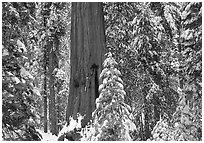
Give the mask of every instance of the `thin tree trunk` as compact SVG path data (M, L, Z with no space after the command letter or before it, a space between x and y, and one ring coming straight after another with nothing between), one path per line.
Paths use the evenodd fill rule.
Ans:
M179 37L177 41L178 43L177 47L178 46L179 55L178 59L179 63L179 71L178 75L179 79L179 85L181 90L183 90L183 80L182 65L183 58L182 51L183 51L182 46L182 39L181 34L183 31L182 25L180 24L178 29L179 29L178 33Z
M48 129L47 128L48 121L47 116L47 95L44 95L44 131L46 134Z
M55 90L55 78L53 74L53 72L55 68L58 68L58 60L56 55L57 55L59 48L58 50L59 42L58 37L54 36L54 40L51 42L50 43L51 50L49 56L49 73L50 77L49 84L50 93L49 100L49 115L51 130L52 134L56 135L58 134L57 125L57 117L56 108L55 93L56 95Z
M148 105L149 105L147 100L146 97L146 96L148 92L148 90L147 92L148 88L144 86L143 90L143 94L145 95L143 98L144 104L143 102L144 106L143 109L144 107L144 140L147 140L151 135L149 121L149 109Z
M160 120L160 116L159 103L159 99L157 95L153 95L153 104L154 108L153 106L154 114L154 118L155 124L158 123L156 122Z
M58 122L57 129L58 131L61 130L61 126L59 125L60 121L60 112L63 112L61 111L60 110L60 105L61 101L59 96L57 96L57 124Z
M141 140L144 141L145 139L144 132L145 134L144 128L145 124L144 119L144 113L141 112L140 118L142 119L140 119L141 131L140 129Z
M52 134L56 134L57 135L55 132L55 128L56 124L55 119L56 118L55 99L54 83L54 78L52 74L52 71L54 70L50 70L50 79L49 88L50 92L49 99L49 113L50 129ZM50 69L54 68L52 66L51 65Z
M47 50L46 52L46 47L44 47L44 131L46 134L48 129L47 128L48 121L47 114L47 76L46 78L47 74L47 55L46 57L47 53L46 55Z
M102 8L102 3L72 3L72 8L71 43L71 57L70 61L71 65L70 91L68 101L66 116L67 121L69 121L69 117L72 116L76 118L78 113L85 116L84 120L82 120L82 126L85 126L90 119L92 115L91 115L95 108L95 99L98 97L99 75L101 71L104 53L105 36L104 27L103 13Z
M145 120L144 118L145 122L145 128L144 126L145 135L145 140L147 140L151 135L151 134L149 126L149 116L148 112L149 114L148 110L147 101L145 97L144 100L144 114Z

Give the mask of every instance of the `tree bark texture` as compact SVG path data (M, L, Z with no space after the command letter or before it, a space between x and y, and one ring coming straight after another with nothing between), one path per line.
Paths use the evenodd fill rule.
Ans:
M99 95L98 91L99 81L99 75L102 69L102 64L104 55L105 41L104 21L103 16L102 3L86 2L88 3L72 3L71 28L71 56L70 60L71 66L70 91L68 99L68 104L67 108L66 117L67 121L69 121L69 117L71 116L76 119L78 113L85 116L83 121L82 119L82 126L85 126L91 118L93 112L95 108L95 100Z

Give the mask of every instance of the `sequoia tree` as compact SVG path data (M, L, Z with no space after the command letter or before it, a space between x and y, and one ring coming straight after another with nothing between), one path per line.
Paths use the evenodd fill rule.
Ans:
M68 122L70 116L76 119L78 113L84 116L84 118L82 121L82 127L86 125L91 118L91 115L95 108L95 100L99 95L98 91L99 81L99 75L101 71L103 59L105 43L104 21L103 14L102 3L72 3L71 26L71 55L70 62L71 66L70 89L68 100L68 105L67 107L66 118Z

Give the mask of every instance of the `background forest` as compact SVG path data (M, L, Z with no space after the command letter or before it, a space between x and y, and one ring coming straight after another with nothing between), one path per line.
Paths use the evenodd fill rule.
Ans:
M54 136L53 140L72 140L91 141L95 140L106 141L119 140L148 141L202 141L202 135L202 7L202 2L120 2L86 3L42 2L2 2L2 139L17 141L46 140L46 135Z

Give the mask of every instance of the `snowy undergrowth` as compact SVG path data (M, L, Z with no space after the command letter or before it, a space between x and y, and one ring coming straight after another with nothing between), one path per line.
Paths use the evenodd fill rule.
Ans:
M116 68L117 64L111 53L108 53L106 58L103 64L104 68L100 74L100 78L103 82L102 83L99 87L99 91L100 93L99 98L96 99L96 109L93 113L93 120L86 128L82 130L82 136L81 140L86 141L86 140L93 141L127 141L132 140L131 135L130 137L130 132L136 130L135 124L131 121L131 115L129 111L130 107L126 104L124 102L124 97L126 94L124 90L123 83L122 79L120 78L121 74L119 70Z
M76 129L80 129L81 127L81 121L83 118L83 116L79 115L78 116L77 120L75 120L71 117L70 116L70 121L69 125L65 124L62 129L59 133L58 136L52 135L52 133L48 132L49 133L45 133L41 130L37 129L37 130L42 136L42 140L40 141L58 141L58 138L64 134L69 133L67 132L74 131ZM63 140L68 141L66 138Z
M80 133L81 137L79 140L84 141L128 141L133 140L130 133L136 130L136 126L132 121L133 118L131 114L129 105L125 104L124 100L124 96L126 96L126 92L124 91L123 82L120 77L121 75L120 71L116 68L117 64L111 53L108 53L106 58L103 64L104 68L100 74L100 78L103 82L99 87L100 96L96 99L96 108L92 115L92 119L89 123L85 128L81 128L81 120L84 118L79 114L77 121L70 117L70 121L69 125L65 125L58 135L58 137L73 131L74 130L81 129Z
M61 135L74 130L75 129L80 129L81 127L81 121L83 118L84 117L78 114L77 117L78 117L77 120L74 120L73 117L70 117L70 120L69 125L66 124L59 133L58 136L62 136Z
M53 133L44 133L43 131L36 129L42 136L42 140L40 141L57 141L57 136L53 135L51 134Z

